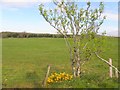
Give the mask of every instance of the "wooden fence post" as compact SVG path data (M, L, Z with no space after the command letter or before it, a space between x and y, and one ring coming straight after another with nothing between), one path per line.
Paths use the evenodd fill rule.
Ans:
M45 87L47 82L48 77L50 69L50 65L48 65L47 74L46 72L45 79L43 81L42 86Z
M112 66L111 68L112 64L112 60L113 59L109 58L109 63L111 66L109 68L109 75L111 79L112 77Z
M115 75L117 79L118 77L118 72L115 68Z

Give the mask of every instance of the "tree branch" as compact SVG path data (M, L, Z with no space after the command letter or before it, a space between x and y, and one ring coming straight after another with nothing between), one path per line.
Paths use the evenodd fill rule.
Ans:
M102 58L95 52L95 55L100 59L106 63L113 68L119 73L120 73L120 72L116 67L112 65L106 60Z
M83 48L84 49L85 49L88 43L88 41Z

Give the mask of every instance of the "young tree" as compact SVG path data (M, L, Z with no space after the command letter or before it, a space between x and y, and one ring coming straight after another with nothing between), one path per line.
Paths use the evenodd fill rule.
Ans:
M85 8L79 8L78 4L74 2L68 2L63 0L59 1L55 0L53 2L56 6L56 8L47 10L48 9L45 9L43 4L39 5L39 9L40 13L49 24L56 29L59 33L63 35L68 46L70 54L70 59L72 63L72 69L74 77L79 77L81 73L81 67L85 62L89 60L93 52L100 52L101 48L102 40L104 38L98 35L98 31L101 25L102 25L105 18L105 16L102 16L102 14L104 9L104 5L101 1L98 8L92 9L91 7L91 3L89 2L87 2L87 7ZM70 37L68 37L68 34L72 36ZM103 34L105 34L104 32Z

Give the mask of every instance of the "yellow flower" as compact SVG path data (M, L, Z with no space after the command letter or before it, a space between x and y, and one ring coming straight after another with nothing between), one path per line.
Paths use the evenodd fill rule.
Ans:
M52 82L53 82L52 78L51 81Z
M50 83L56 82L60 82L64 80L70 80L74 77L73 76L68 74L64 72L62 73L53 73L48 77L47 81L48 85Z
M66 76L69 76L67 73Z

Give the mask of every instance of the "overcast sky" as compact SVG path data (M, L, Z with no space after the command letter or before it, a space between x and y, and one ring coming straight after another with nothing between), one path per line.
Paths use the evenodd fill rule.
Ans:
M38 6L41 2L45 4L48 9L48 7L52 8L53 4L49 1L51 0L41 0L43 1L37 0L1 0L0 3L0 32L3 31L21 32L25 32L40 33L56 33L57 31L47 23L44 19L39 13ZM105 6L104 15L108 16L107 17L107 18L101 27L100 32L101 30L101 32L106 30L108 36L109 35L114 36L118 36L118 1L112 0L106 0L106 2L104 2ZM93 8L98 7L99 3L97 2L91 2ZM82 4L80 5L83 6L85 2L78 2ZM78 1L86 1L84 0L75 0ZM91 1L96 1L94 0L88 0ZM99 1L101 0L96 0Z

